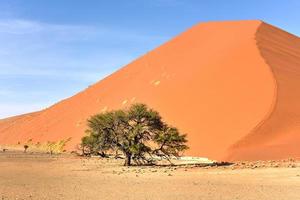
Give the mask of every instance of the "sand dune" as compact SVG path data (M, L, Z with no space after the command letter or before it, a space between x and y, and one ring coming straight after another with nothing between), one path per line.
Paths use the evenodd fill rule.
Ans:
M231 158L232 159L247 157L247 159L284 158L288 156L295 157L300 156L300 150L298 147L300 143L300 136L299 132L300 128L300 89L300 39L297 37L266 24L259 27L256 34L257 45L262 56L272 71L275 81L276 93L273 102L272 108L266 118L259 123L253 130L233 146L233 154Z
M202 23L195 26L159 47L141 57L85 90L42 111L0 121L0 144L13 144L31 139L36 142L60 140L73 137L67 146L68 151L73 149L83 135L86 127L86 120L90 115L112 109L125 107L135 102L142 102L159 111L167 122L177 127L184 133L188 134L190 150L185 154L220 160L236 160L275 159L300 156L300 149L296 148L300 141L300 89L300 38L260 21L232 21L230 22L216 22Z

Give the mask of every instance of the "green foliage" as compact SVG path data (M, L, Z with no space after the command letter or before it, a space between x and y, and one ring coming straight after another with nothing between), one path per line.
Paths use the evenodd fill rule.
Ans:
M73 138L67 138L66 140L62 140L55 142L48 141L45 145L45 147L44 147L48 153L52 154L55 153L60 153L64 151L64 149L65 145Z
M130 165L132 160L137 164L144 164L153 162L153 156L157 156L168 159L173 156L179 156L180 153L188 148L185 144L187 142L186 135L181 135L177 129L169 126L163 122L161 117L158 112L148 108L145 104L134 104L127 110L118 110L92 116L88 121L88 128L86 131L87 135L82 138L81 146L82 148L83 154L97 154L104 155L109 151L113 151L120 150L125 155L125 165Z
M168 159L169 159L170 155L175 156L179 156L180 152L181 152L187 149L187 146L184 144L187 142L186 137L186 135L180 135L179 130L173 127L169 127L165 126L163 130L158 134L156 134L154 139L158 145L158 148L155 149L154 154L158 156L164 157Z

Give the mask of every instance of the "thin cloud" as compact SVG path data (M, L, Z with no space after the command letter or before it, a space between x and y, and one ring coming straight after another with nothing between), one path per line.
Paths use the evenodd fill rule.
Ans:
M10 103L0 104L0 111L1 109L0 115L0 119L1 119L17 115L19 115L35 111L40 110L44 108L49 104L46 102L47 103L29 104L23 104L25 103L19 104L12 104Z
M82 34L91 33L95 32L94 28L89 26L73 25L68 25L52 24L44 23L36 21L20 19L7 19L3 20L4 19L0 20L0 33L14 34L17 35L35 34L37 33L48 32L55 33L63 35L64 34L69 34L80 33Z
M153 0L149 3L151 3L156 6L163 7L167 7L180 6L185 5L184 3L186 2L179 0Z
M7 116L29 112L44 108L85 88L89 85L103 78L129 62L133 59L165 41L168 37L161 36L142 33L132 30L123 30L119 28L96 26L61 24L55 24L23 19L0 19L0 85L1 83L0 94L1 98L0 105L0 118ZM47 91L48 95L43 94L47 89L52 91ZM35 101L34 105L28 104Z
M15 74L34 75L53 75L53 73L48 73L63 68L73 73L72 69L95 69L99 70L99 67L103 69L120 67L128 62L140 53L137 50L143 45L151 43L158 44L166 40L166 37L140 34L133 31L117 30L113 29L79 25L72 25L50 24L33 21L18 19L12 19L10 20L0 20L0 71L1 75L17 73ZM130 48L138 52L129 52Z
M153 39L166 39L166 36L157 36L149 35L146 33L139 33L132 31L122 29L118 29L109 27L105 27L81 25L56 24L46 23L31 20L19 19L2 19L0 22L0 34L25 35L38 34L45 34L50 35L55 39L57 37L63 40L75 39L78 40L93 39L96 37L107 37L111 38L114 37L118 40L132 40L137 41Z

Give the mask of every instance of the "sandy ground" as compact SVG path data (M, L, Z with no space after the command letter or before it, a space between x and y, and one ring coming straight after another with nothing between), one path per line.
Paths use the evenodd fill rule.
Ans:
M170 167L122 167L122 160L102 159L95 158L85 159L68 155L60 156L52 156L45 154L38 154L6 152L0 154L0 200L13 199L36 199L40 200L47 199L95 199L99 200L112 199L156 199L154 200L165 199L173 200L180 199L215 200L219 199L226 200L253 200L268 199L277 200L281 199L287 200L300 199L300 166L299 162L293 161L287 161L279 163L273 162L240 163L235 165L219 167L198 167L192 166Z

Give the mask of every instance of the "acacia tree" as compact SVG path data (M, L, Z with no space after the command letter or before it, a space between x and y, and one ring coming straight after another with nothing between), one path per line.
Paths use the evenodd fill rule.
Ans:
M105 155L109 151L119 150L125 155L125 161L124 165L127 166L131 165L132 160L139 165L153 162L155 156L157 156L169 160L173 156L179 156L181 152L188 148L185 143L187 142L186 135L181 135L176 128L168 126L167 124L163 122L161 117L158 112L148 108L145 104L133 104L129 109L112 111L92 116L88 121L88 128L86 131L87 135L82 138L81 146L84 153L97 154Z

